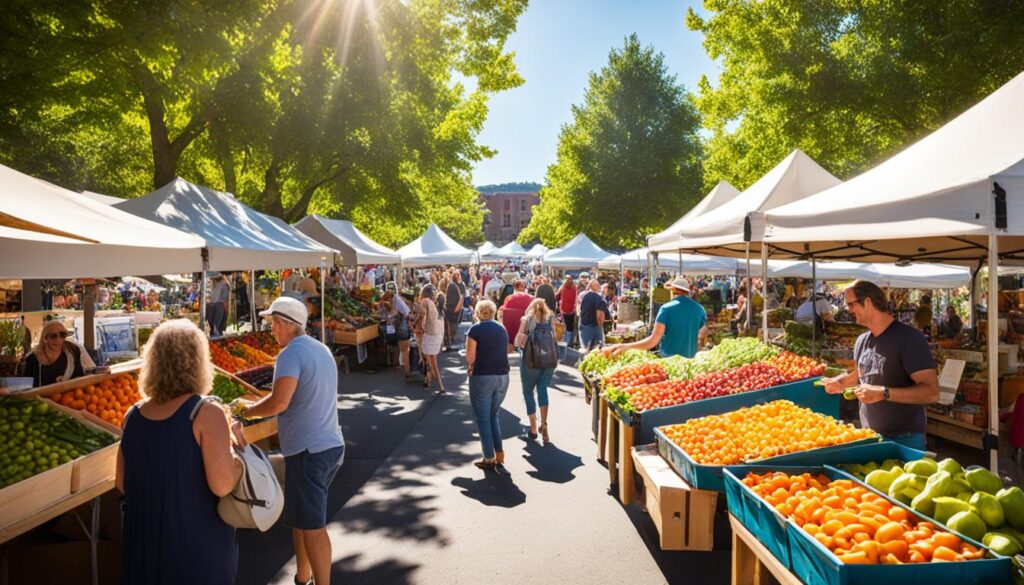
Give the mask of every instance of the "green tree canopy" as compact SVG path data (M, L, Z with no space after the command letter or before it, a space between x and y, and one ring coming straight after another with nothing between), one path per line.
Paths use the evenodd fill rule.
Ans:
M486 118L488 96L523 83L504 45L527 1L480 2L476 0L312 0L129 3L113 0L67 4L55 1L13 0L12 17L0 25L0 79L8 89L0 99L0 161L72 188L87 188L122 196L138 196L178 176L232 192L259 209L293 222L312 211L356 219L368 234L391 246L406 243L434 220L460 240L478 240L483 214L469 176L474 163L495 153L475 140Z
M590 76L583 104L572 106L573 120L561 129L556 162L550 167L530 224L518 237L521 244L538 240L550 247L561 245L581 230L605 248L636 247L644 244L646 235L667 227L698 201L701 182L699 119L686 90L667 71L662 54L649 47L643 47L635 34L626 39L623 47L611 50L607 66Z
M892 2L883 0L764 0L707 0L704 6L711 16L703 18L691 9L686 20L689 28L704 34L707 53L723 67L715 85L702 78L696 103L709 134L704 165L705 187L724 179L740 187L749 185L798 146L839 177L850 177L885 158L957 115L1024 69L1024 3L983 0L961 0Z

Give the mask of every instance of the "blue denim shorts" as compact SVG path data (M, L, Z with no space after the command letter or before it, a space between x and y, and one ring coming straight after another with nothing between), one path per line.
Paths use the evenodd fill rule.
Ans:
M285 525L301 530L315 530L326 526L327 491L343 459L344 453L344 445L316 453L305 451L285 457L285 498L283 512Z

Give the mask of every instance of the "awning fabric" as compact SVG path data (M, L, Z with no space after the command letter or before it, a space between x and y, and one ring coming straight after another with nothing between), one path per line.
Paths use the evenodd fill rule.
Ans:
M1024 72L944 126L875 167L850 180L793 203L750 216L752 241L771 244L773 256L812 252L817 257L845 258L866 261L923 260L972 265L987 254L987 235L998 234L1001 261L1024 262ZM997 219L997 209L1001 207L1005 196L1005 222Z
M398 253L375 242L360 231L349 221L326 218L318 215L308 215L294 225L296 229L322 244L339 252L339 262L345 265L397 264L402 260Z
M543 258L545 254L549 251L547 247L539 243L532 246L530 250L526 252L525 257L533 259L539 259Z
M420 237L399 249L398 252L402 259L402 266L413 267L471 264L473 252L457 243L435 224L431 224Z
M603 259L608 256L608 252L595 245L585 234L580 233L558 250L550 252L544 257L544 264L548 266L569 269L575 269L594 268Z
M493 255L505 258L520 258L526 255L526 250L516 242L512 241L494 251Z
M202 237L206 241L209 252L209 270L222 271L293 268L319 266L323 258L332 263L335 251L318 243L281 221L256 211L243 204L230 194L194 184L181 178L177 178L164 186L144 196L118 203L114 207L144 218ZM173 272L167 269L158 272Z
M706 211L681 226L681 248L717 256L727 255L720 252L720 248L744 242L745 224L749 213L768 210L799 200L840 183L839 179L830 174L798 148L747 189L718 207Z
M127 274L161 272L190 272L202 270L203 239L138 217L95 201L82 195L0 165L0 250L0 275L10 278L30 278L34 279L119 276Z
M661 253L658 257L658 272L680 273L680 265L684 274L728 275L737 273L738 261L733 258L725 258L713 257L697 254ZM598 263L598 268L605 270L619 270L620 264L624 269L633 270L648 270L648 248L641 248L619 255L610 255Z
M704 198L681 218L663 231L648 237L648 246L653 252L674 251L681 247L681 239L682 227L704 213L708 211L719 207L737 196L740 192L729 183L723 180L718 183Z

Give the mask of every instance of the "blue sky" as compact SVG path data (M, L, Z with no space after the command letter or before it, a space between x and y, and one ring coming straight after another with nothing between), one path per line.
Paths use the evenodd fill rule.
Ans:
M605 66L610 48L621 47L626 36L635 32L643 45L651 45L664 54L667 67L688 90L694 91L701 74L707 74L715 80L717 67L706 55L701 44L704 37L685 28L685 14L690 5L700 8L700 1L676 0L532 0L507 45L516 55L516 64L525 81L523 86L491 97L489 116L478 142L498 150L496 157L477 164L472 178L476 185L523 181L543 182L548 165L555 162L558 133L562 125L571 120L570 105L582 103L589 73Z

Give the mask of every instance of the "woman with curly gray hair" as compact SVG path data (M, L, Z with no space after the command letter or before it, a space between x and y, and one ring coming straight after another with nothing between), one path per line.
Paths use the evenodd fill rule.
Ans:
M193 322L180 318L158 326L145 347L138 386L145 397L125 414L123 435L117 459L116 486L125 495L123 565L124 583L234 583L238 556L234 529L221 519L216 509L219 498L231 492L242 474L242 464L232 448L232 440L241 445L245 442L239 422L231 423L225 408L203 400L212 388L212 370L207 339Z

